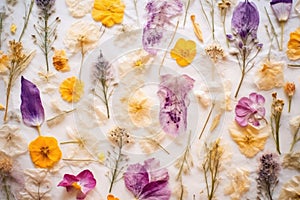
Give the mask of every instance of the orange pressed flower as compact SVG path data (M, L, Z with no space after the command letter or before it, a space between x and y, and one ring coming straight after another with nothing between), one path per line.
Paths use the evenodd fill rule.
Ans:
M83 94L84 90L84 86L83 82L78 79L74 76L64 80L61 84L59 89L61 96L65 101L70 102L78 102Z
M288 42L288 49L286 53L287 53L287 57L291 60L296 60L300 59L300 27L295 30L295 31L290 33L290 40Z
M40 136L33 141L29 144L29 150L32 161L37 167L44 168L50 168L52 167L61 159L62 153L58 145L57 141L54 137L50 137Z
M68 58L67 58L65 50L55 50L53 58L53 64L56 70L58 71L65 72L70 71L70 67L68 63Z
M172 58L174 58L176 61L179 66L184 67L190 64L193 60L196 55L196 44L194 41L190 40L186 40L182 38L178 39L173 49L172 49L170 54Z
M121 0L95 0L94 2L94 6L92 10L92 16L95 21L101 21L104 26L109 27L113 26L114 24L118 24L122 22L123 20L125 5Z
M118 200L120 199L113 196L115 195L110 194L107 196L107 200Z

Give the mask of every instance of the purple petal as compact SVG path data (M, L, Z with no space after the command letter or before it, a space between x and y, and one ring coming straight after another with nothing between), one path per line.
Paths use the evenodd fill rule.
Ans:
M255 37L259 24L259 14L256 5L252 2L248 2L248 0L244 1L246 2L240 2L235 9L234 9L231 23L233 31L240 36L243 40L247 38L250 34L253 37Z
M68 187L73 186L71 185L75 182L78 182L79 180L76 176L69 174L65 174L62 181L56 186ZM68 188L67 189L68 191Z
M252 93L249 95L249 99L253 102L257 104L262 105L265 103L265 98L261 95L256 93Z
M160 180L162 180L167 181L169 178L168 172L166 168L159 169L160 167L160 163L158 159L152 158L153 159L149 159L145 161L144 160L144 165L146 169L149 174L149 178L150 180L149 182Z
M124 179L126 188L131 192L132 192L135 197L138 197L141 193L143 189L149 182L149 175L146 169L143 165L139 164L132 164L134 165L130 165L127 170L124 174Z
M291 12L292 6L292 0L272 0L270 3L271 6L274 13L276 17L279 22L287 21Z
M30 126L36 127L37 126L41 126L44 121L44 109L41 102L39 89L31 82L26 79L22 76L21 79L21 110L23 121L25 125Z
M81 191L85 194L91 190L96 186L96 180L93 175L91 171L89 170L85 170L81 172L76 176L79 180L80 185L82 186Z
M171 192L168 187L168 182L166 181L156 181L148 184L143 188L142 194L139 199L144 200L169 200L171 195Z

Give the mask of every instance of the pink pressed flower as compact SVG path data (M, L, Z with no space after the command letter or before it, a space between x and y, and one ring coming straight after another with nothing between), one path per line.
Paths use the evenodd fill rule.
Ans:
M239 100L237 105L235 109L236 116L235 119L238 124L243 127L249 125L247 124L251 124L254 126L259 126L260 124L260 120L264 119L265 113L265 109L263 106L265 102L265 98L261 95L256 93L250 93L249 98L247 97L243 97Z
M57 185L59 186L66 187L67 192L68 192L73 189L77 190L77 200L83 200L86 196L89 191L93 189L96 185L96 181L91 171L87 170L85 170L81 172L76 176L69 174L65 174L63 180Z

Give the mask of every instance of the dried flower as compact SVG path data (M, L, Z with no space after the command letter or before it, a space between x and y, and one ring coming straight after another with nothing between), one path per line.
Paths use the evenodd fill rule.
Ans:
M2 51L0 51L0 74L5 74L7 72L9 63L9 56Z
M206 54L210 57L211 60L215 63L220 59L221 59L225 58L225 54L224 50L220 45L219 43L215 42L211 43L213 44L208 45L205 49Z
M179 38L176 43L174 47L171 51L170 54L172 58L176 60L177 64L182 67L184 67L190 64L194 59L196 55L196 44L194 41L190 40L186 40L182 38Z
M78 102L81 98L84 92L84 86L83 82L78 79L74 76L69 78L68 78L63 81L60 86L59 91L61 95L62 99L68 102Z
M160 110L159 117L162 128L166 133L174 136L178 136L181 133L185 132L187 127L187 108L189 104L187 95L189 91L193 88L195 80L187 75L175 76L168 74L161 76L161 82L159 86L159 90L157 94L160 100Z
M297 116L293 118L290 121L291 133L292 131L293 138L290 149L290 152L292 152L294 147L296 143L300 141L300 135L297 134L299 134L300 124L300 116Z
M124 128L116 127L116 128L110 131L108 135L110 141L116 145L120 148L122 148L126 145L132 143L132 139L130 135L126 129Z
M123 20L124 12L125 8L125 4L120 0L95 0L94 3L94 5L92 11L92 16L95 21L101 21L104 26L110 27L114 25L114 24L118 24L122 22Z
M166 25L171 24L171 19L179 15L183 10L183 5L181 1L179 0L151 0L146 4L147 22L145 26L144 25L142 40L143 44L143 48L149 53L153 55L157 54L157 49L153 49L159 45L163 37L164 29Z
M153 158L145 161L143 165L138 163L129 166L124 174L124 180L126 188L133 194L136 199L141 200L148 200L155 199L166 200L170 200L171 192L168 187L169 175L167 169L163 168L159 168L160 166L159 161Z
M195 15L191 15L190 17L193 25L193 29L196 36L202 43L203 41L203 36L202 32L200 28L200 26L197 22L196 24L195 17Z
M271 110L271 114L270 119L272 131L273 138L275 142L276 146L276 149L279 154L281 154L280 149L280 140L279 135L280 121L283 108L284 104L284 101L280 99L277 99L277 93L272 93L273 101L272 100Z
M295 84L291 82L286 82L286 83L284 87L284 91L288 97L288 112L290 112L291 108L292 98L295 92Z
M290 38L288 42L287 48L288 48L286 53L288 58L291 60L296 60L300 59L300 50L299 46L300 42L299 36L300 38L300 28L297 28L295 31L290 33Z
M55 3L55 0L36 0L36 5L39 6L37 7L43 11L41 12L50 12L53 7Z
M261 156L260 160L260 164L258 172L257 171L258 176L256 180L257 184L258 193L258 197L262 197L264 199L272 200L273 198L273 192L278 182L278 178L280 170L280 165L279 165L277 156L274 154L265 154Z
M266 120L264 119L265 113L265 108L263 107L265 102L265 98L261 95L256 93L251 93L247 99L247 97L243 97L239 100L235 110L236 117L235 118L236 121L239 125L244 127L250 124L254 126L261 126L260 121L262 120Z
M120 199L111 194L110 193L107 197L107 200L118 200Z
M78 0L65 0L66 4L71 15L72 16L76 18L80 18L85 16L87 14L91 12L93 5L93 0L84 0L86 1Z
M61 159L62 153L58 145L57 141L54 137L38 136L37 138L30 143L28 148L29 150L32 161L37 167L44 168L51 168Z
M53 64L56 70L58 71L65 72L70 71L70 67L68 63L68 58L67 58L65 50L55 50L53 58Z
M30 0L30 4L29 7L27 4L25 7L25 16L23 17L24 21L23 27L20 35L18 41L20 42L22 40L22 36L23 37L29 22L31 13L32 11L33 6L35 1L34 0ZM28 6L28 10L27 11L27 6Z
M62 181L56 186L58 186L65 187L67 191L68 192L73 189L77 191L77 194L76 199L79 200L84 200L88 192L94 188L95 188L96 184L96 180L94 177L93 173L89 170L84 170L75 176L71 174L65 174Z
M220 11L220 13L222 20L223 31L226 38L226 42L228 47L229 47L229 45L226 35L226 18L227 12L230 8L233 3L232 0L222 0L218 2L218 7Z
M259 24L259 13L256 6L253 2L249 2L248 0L245 0L245 2L240 2L234 10L231 23L233 35L226 35L229 41L234 43L239 52L240 53L236 55L239 62L240 67L242 75L235 94L235 97L237 97L242 84L246 74L252 69L254 65L251 66L251 61L253 61L260 51L262 47L262 44L259 44L257 40L257 31ZM255 46L256 50L256 53L252 54L252 51Z
M289 153L285 155L283 160L282 165L284 168L288 168L290 169L297 170L299 173L300 169L300 152L293 152Z
M16 24L12 23L14 24L11 24L10 29L11 33L14 34L16 33L17 28Z
M241 153L245 155L246 157L250 158L254 157L257 153L263 150L271 131L269 127L268 126L263 128L257 128L250 125L243 127L239 126L237 123L233 123L229 128L230 135L231 137L237 144Z
M300 193L300 176L294 176L292 179L283 185L279 198L281 200L295 200L299 199Z
M282 62L270 61L272 60L267 59L263 61L263 62L260 69L256 72L257 79L255 82L257 86L260 90L268 90L272 89L276 87L282 87L284 84L284 72L283 74L284 63Z

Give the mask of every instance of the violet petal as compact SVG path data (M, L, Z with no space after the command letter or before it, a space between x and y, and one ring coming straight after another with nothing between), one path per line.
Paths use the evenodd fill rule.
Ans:
M140 197L140 199L145 200L169 200L171 195L171 192L168 187L168 182L166 181L157 181L147 184L143 189L142 194Z
M26 79L22 76L21 79L21 111L24 124L28 126L32 126L34 127L41 126L44 121L44 109L40 98L40 94L39 90L36 85Z
M80 181L79 180L76 176L69 174L65 174L62 181L56 186L60 186L65 187L71 186L74 182Z
M96 180L93 175L91 171L87 170L85 170L81 172L76 176L79 180L79 182L82 187L81 191L85 194L91 190L96 186Z
M272 9L276 17L279 22L283 22L287 21L291 12L292 6L292 0L272 0L270 3Z

